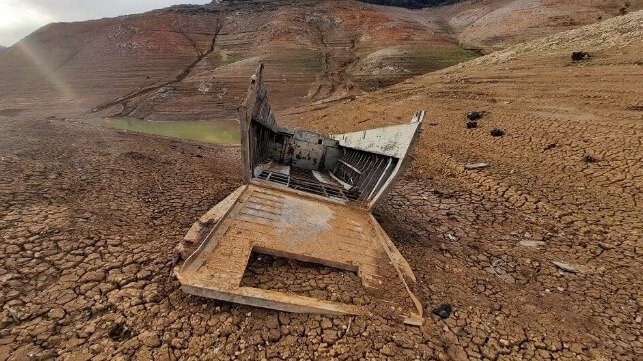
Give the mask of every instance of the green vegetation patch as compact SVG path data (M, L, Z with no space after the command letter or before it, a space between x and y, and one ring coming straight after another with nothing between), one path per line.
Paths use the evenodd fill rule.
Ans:
M242 60L246 58L242 53L235 52L223 51L221 55L221 57L217 65L217 67L222 67L236 62Z
M479 57L481 54L474 50L467 49L460 47L456 47L441 51L426 53L417 53L410 56L409 65L414 72L423 73L443 69L454 65L463 62Z
M97 118L82 120L90 124L131 131L175 138L220 144L240 144L240 132L238 123L232 120L226 121L178 121L174 122L166 121L148 121L124 117L116 117L112 118Z
M308 51L304 52L295 52L276 60L281 62L294 71L308 73L313 75L322 74L325 70L324 55L318 52L313 52Z

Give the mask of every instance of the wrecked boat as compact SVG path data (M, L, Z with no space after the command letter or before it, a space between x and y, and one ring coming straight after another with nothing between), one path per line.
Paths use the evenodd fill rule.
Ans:
M242 286L241 282L250 257L254 252L319 264L357 273L366 292L372 292L375 300L408 324L419 325L423 322L422 307L409 286L416 282L412 269L371 213L402 172L407 156L417 139L425 112L417 112L409 123L345 134L327 135L279 126L268 103L267 91L263 81L263 64L260 64L249 85L248 95L241 112L240 126L244 172L244 184L200 218L190 229L179 247L183 262L174 271L184 292L198 296L284 311L338 315L345 314L359 315L369 312L364 306L335 302L300 295Z

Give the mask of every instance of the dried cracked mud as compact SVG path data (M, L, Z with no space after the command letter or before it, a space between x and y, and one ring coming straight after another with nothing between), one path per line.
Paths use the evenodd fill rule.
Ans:
M509 203L461 188L435 184L424 176L410 175L403 179L375 214L415 270L418 281L415 290L425 308L426 321L423 327L408 326L373 315L358 317L329 317L291 314L196 298L182 293L171 275L173 248L195 219L240 184L238 148L184 142L53 120L1 119L0 182L1 279L0 358L13 360L36 359L138 360L157 359L493 359L635 359L642 355L640 310L643 300L634 271L638 269L635 250L624 249L624 243L606 242L596 244L597 257L607 257L612 263L608 268L590 269L572 265L567 270L553 265L552 260L565 260L567 252L590 252L595 242L578 242L578 237L536 218ZM280 288L277 276L298 286L301 291L331 298L353 284L350 278L333 287L331 272L315 267L298 267L297 279L292 279L292 266L278 259L267 259L255 256L248 275L252 284L269 288ZM450 303L455 311L444 321L430 312L441 303ZM263 266L277 274L261 278Z

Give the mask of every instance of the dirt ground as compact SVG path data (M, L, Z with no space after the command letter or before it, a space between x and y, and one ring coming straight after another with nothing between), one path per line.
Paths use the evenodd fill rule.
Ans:
M499 199L464 188L437 184L426 177L415 175L402 180L376 214L413 268L419 281L415 290L426 309L426 324L419 329L372 315L352 318L289 314L191 297L181 292L170 275L173 248L195 219L240 184L238 149L184 142L52 120L1 119L0 124L0 180L1 280L0 359L146 360L153 359L461 359L471 358L508 359L635 359L642 355L640 308L643 302L638 285L636 251L627 247L628 239L593 241L596 236L575 234ZM601 251L596 256L609 266L598 269L577 267L577 274L554 267L552 260L567 261L585 249ZM430 313L432 308L449 302L455 311L445 321ZM328 283L317 295L344 292ZM272 287L273 277L249 282ZM292 269L276 263L288 279ZM271 259L252 263L255 270Z
M290 112L285 121L332 132L403 122L421 107L428 110L415 162L375 214L412 267L418 280L415 291L426 310L423 327L406 326L372 314L360 317L330 317L291 314L202 299L182 294L171 274L173 248L197 218L241 183L239 149L171 140L55 120L0 117L0 350L0 360L51 359L75 360L268 359L538 359L639 360L643 357L643 287L641 258L643 165L641 40L622 42L631 34L641 34L641 15L554 38L476 60L474 64L419 78L342 104L322 104ZM485 111L476 129L466 129L466 113L473 110ZM431 311L446 302L454 308L449 318L442 320ZM572 64L569 53L580 48L590 51L591 58ZM470 162L487 162L490 167L470 172L463 167ZM342 293L330 283L319 294ZM288 265L276 263L273 268L289 273ZM269 276L264 286L280 288ZM494 127L505 132L503 136L491 136ZM261 286L261 278L248 282Z

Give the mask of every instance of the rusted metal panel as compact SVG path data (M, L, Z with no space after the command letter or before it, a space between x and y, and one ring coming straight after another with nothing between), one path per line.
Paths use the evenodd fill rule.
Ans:
M388 156L400 159L405 157L408 150L413 142L424 117L424 112L422 111L415 114L410 123L391 126L343 134L330 135L330 137L339 141L339 145L344 147L361 150L367 152Z
M417 307L406 283L406 279L412 280L412 272L386 235L368 212L342 204L319 200L293 190L269 188L253 184L246 187L216 226L203 240L201 245L175 273L188 293L241 303L295 312L311 312L329 314L360 314L367 311L361 307L271 291L240 286L248 259L253 249L265 253L357 272L365 287L388 292L395 290L396 294L407 294L408 300L399 314L405 319L418 319L422 313L421 307ZM397 282L380 283L383 274L396 275Z

